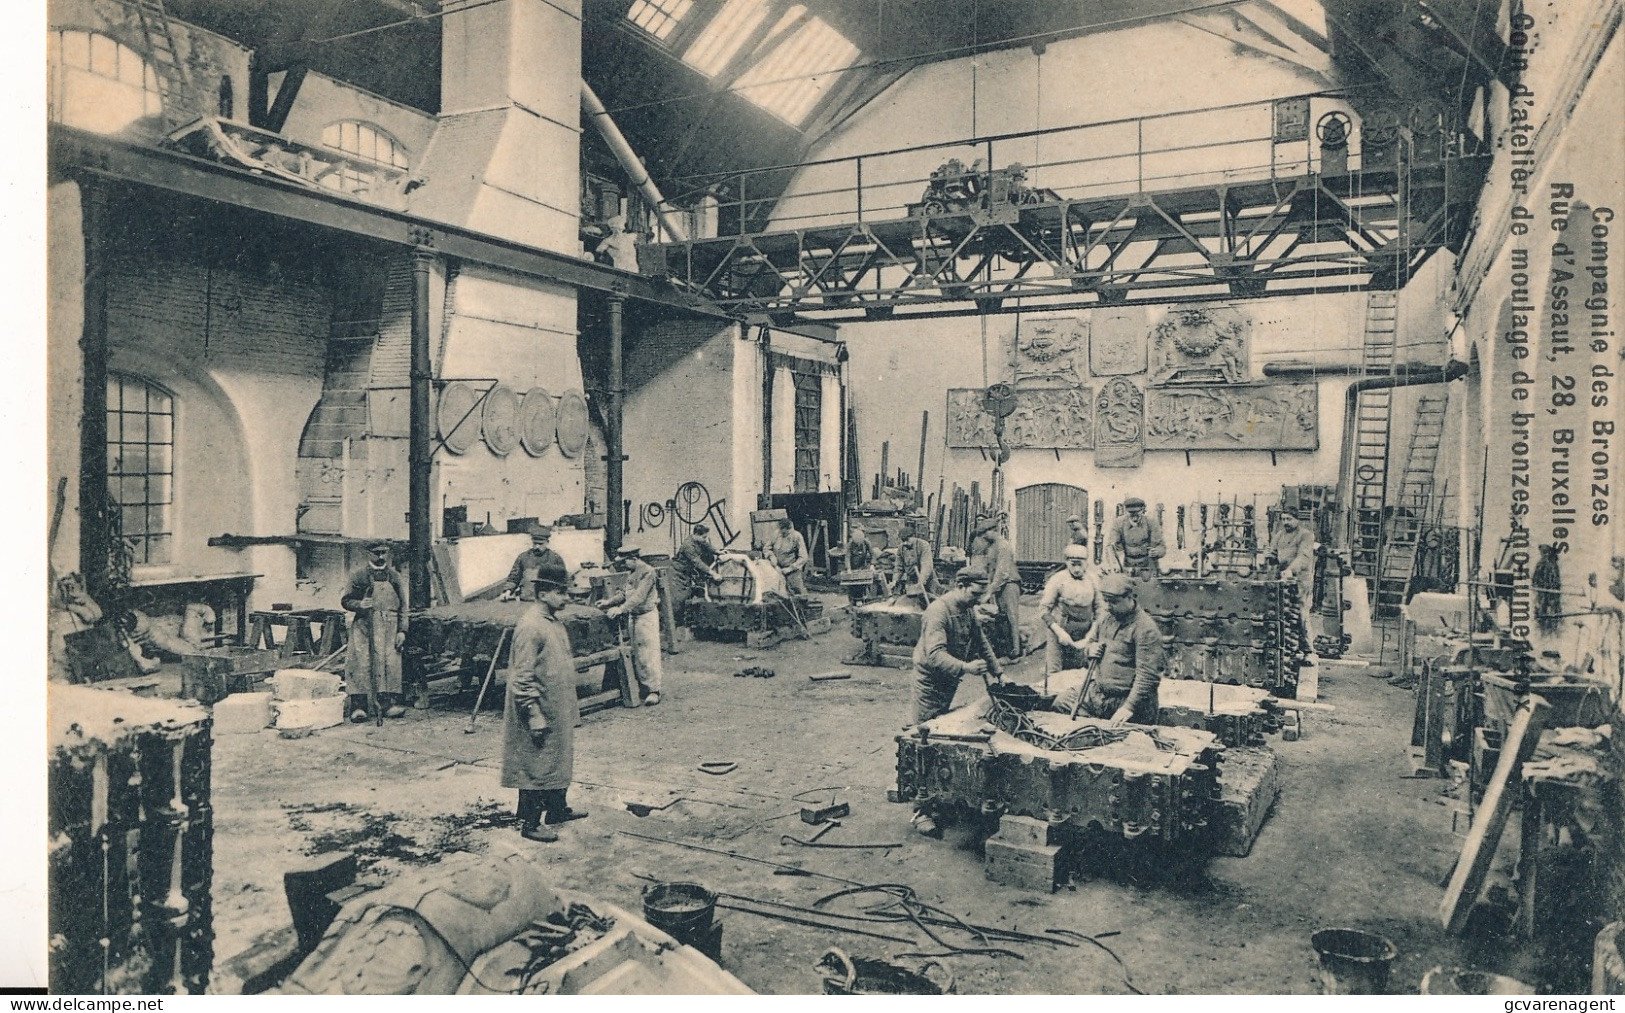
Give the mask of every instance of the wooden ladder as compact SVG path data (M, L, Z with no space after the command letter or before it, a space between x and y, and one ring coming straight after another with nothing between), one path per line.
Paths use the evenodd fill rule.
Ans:
M1426 394L1419 400L1406 465L1402 475L1398 500L1387 528L1380 574L1374 584L1373 607L1377 614L1392 614L1409 599L1419 541L1423 527L1431 513L1435 472L1442 442L1447 401L1446 394Z
M1387 498L1391 427L1392 391L1384 387L1359 393L1355 417L1355 447L1349 515L1351 562L1354 573L1375 579L1382 571L1383 511ZM1397 293L1390 291L1368 292L1362 359L1362 378L1389 376L1393 373L1397 327Z
M145 56L155 71L159 84L165 122L171 126L176 126L193 118L193 112L189 107L189 74L176 46L173 30L163 0L125 0L135 13L145 42Z

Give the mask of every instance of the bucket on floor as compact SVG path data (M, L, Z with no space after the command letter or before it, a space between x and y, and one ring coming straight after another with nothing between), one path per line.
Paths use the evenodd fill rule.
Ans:
M1489 972L1455 967L1438 966L1428 971L1421 981L1420 995L1535 995L1535 989L1523 982L1510 977Z
M1398 951L1391 941L1377 934L1349 928L1324 928L1311 935L1311 944L1318 957L1322 981L1322 995L1385 994L1391 963Z
M704 950L709 943L715 920L716 894L699 884L688 882L653 883L643 890L643 916L650 924L672 936L680 943Z
M884 960L850 956L838 948L831 947L813 967L823 976L823 991L829 995L938 995L955 993L954 976L935 960L929 960L912 970ZM942 983L934 982L927 972L932 969L939 971L945 979Z

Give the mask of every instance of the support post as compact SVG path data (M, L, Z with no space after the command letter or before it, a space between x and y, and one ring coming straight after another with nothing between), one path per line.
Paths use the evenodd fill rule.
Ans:
M108 281L108 197L104 184L81 178L80 183L84 248L83 319L80 343L82 354L82 407L80 429L79 521L80 569L90 596L103 600L109 584L110 544L109 521L111 502L107 479Z
M606 550L612 554L621 546L624 536L623 426L624 416L624 296L612 293L607 299L607 314L609 334L609 402L606 423L607 460L606 465Z
M430 425L432 366L430 354L430 320L429 307L430 273L436 255L429 250L417 249L412 254L413 281L410 326L410 386L408 534L409 538L409 606L415 609L427 608L431 602L429 573L433 534L431 519L431 474L432 454Z

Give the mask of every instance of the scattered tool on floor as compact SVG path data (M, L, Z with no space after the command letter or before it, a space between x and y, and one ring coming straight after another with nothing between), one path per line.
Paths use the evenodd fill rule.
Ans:
M810 808L804 807L799 811L802 822L812 825L816 825L850 815L851 810L849 803L841 802L818 808Z
M475 703L468 722L463 730L465 734L474 734L476 717L482 705L486 694L492 684L496 667L504 646L512 632L512 628L504 628L500 634L485 675L477 695Z
M698 766L698 770L704 773L718 776L727 774L737 769L738 761L703 761Z
M739 678L747 677L764 678L772 678L776 676L776 673L773 669L760 666L750 666L739 670L734 673L734 677Z
M844 680L850 679L852 676L851 672L841 671L816 674L809 676L810 681L815 682L822 682Z

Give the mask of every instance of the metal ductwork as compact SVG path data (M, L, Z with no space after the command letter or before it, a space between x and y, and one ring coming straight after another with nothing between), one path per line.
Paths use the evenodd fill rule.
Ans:
M581 84L581 106L583 115L593 123L600 135L609 147L632 182L659 219L661 226L671 239L679 241L688 239L687 230L679 225L669 214L666 200L638 156L618 128L604 106L588 83L583 80Z

